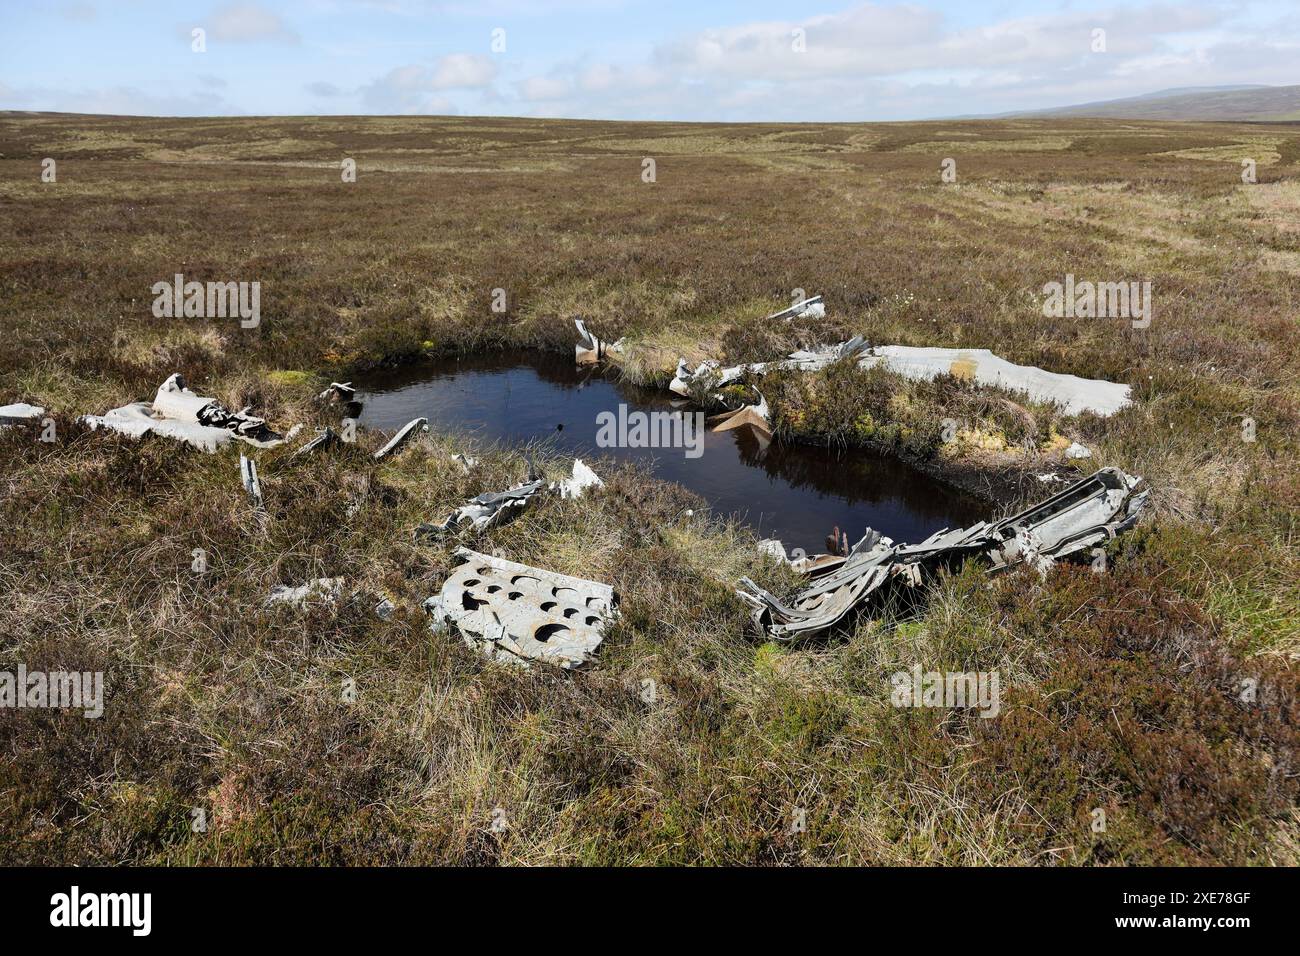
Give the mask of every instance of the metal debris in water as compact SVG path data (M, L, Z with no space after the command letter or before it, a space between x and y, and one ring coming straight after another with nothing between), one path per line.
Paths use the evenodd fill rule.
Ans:
M770 408L761 393L754 390L758 396L758 403L743 406L735 410L714 416L709 421L716 431L723 431L748 426L759 440L760 450L766 448L772 437L772 427L770 421Z
M774 369L810 371L821 369L841 360L862 355L868 347L864 338L859 336L836 345L823 346L814 350L798 350L789 354L786 359L774 362L753 363L724 367L712 360L702 361L693 370L680 358L674 378L669 384L669 390L684 397L700 400L707 395L738 381L747 374L761 376Z
M623 340L621 339L613 343L607 343L600 339L586 327L585 322L579 318L575 318L575 324L581 340L575 347L575 360L578 365L595 364L609 357L610 353L621 354L623 350Z
M724 368L717 362L709 360L701 362L692 370L683 359L679 359L675 375L668 385L669 390L685 398L701 400L717 390L739 380L746 371L752 371L754 367L748 366L735 366Z
M1055 561L1099 545L1134 526L1149 492L1134 490L1142 479L1108 467L1076 483L1031 508L996 523L981 522L968 528L941 531L917 545L899 545L869 529L843 562L785 604L745 576L737 594L753 607L752 617L756 625L774 639L789 640L814 634L837 624L853 610L881 602L894 586L910 588L922 585L943 567L954 567L967 558L979 558L996 570L1026 564L1044 573Z
M350 382L346 383L333 382L318 395L321 400L346 404L354 400L356 390Z
M469 647L494 660L528 666L531 661L543 661L571 669L587 661L602 641L604 628L617 616L618 597L610 586L482 554L463 547L454 552L464 562L445 580L439 595L423 602L426 609L434 618L433 629L438 632L446 623L454 624Z

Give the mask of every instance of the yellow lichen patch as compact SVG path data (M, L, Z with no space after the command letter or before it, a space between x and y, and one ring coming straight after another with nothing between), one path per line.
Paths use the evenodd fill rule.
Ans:
M956 437L957 443L967 449L976 449L984 451L1003 451L1007 449L1008 445L1005 435L999 430L986 430L977 428L958 430Z
M1046 442L1042 446L1041 450L1046 453L1061 451L1070 446L1071 440L1065 436L1061 435L1053 428L1050 436Z
M963 356L956 359L950 364L949 373L954 377L961 380L973 380L977 369L977 363L975 359Z

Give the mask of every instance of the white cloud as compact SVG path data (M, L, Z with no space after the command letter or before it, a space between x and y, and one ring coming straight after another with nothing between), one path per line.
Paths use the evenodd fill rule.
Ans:
M369 112L411 114L434 113L446 114L458 112L453 101L441 94L446 91L476 90L490 92L497 73L497 65L486 55L451 54L440 58L430 66L415 64L397 67L358 90L362 105Z
M1163 37L1204 28L1221 20L1223 14L1213 7L1161 5L1120 11L1081 12L1077 11L1013 19L958 31L946 30L941 13L916 6L887 6L870 2L839 13L812 17L802 21L756 23L707 31L662 45L656 52L657 62L696 73L743 79L792 79L836 75L880 76L920 70L967 70L1037 62L1049 66L1089 55L1093 28L1106 29L1108 52L1121 55L1154 51ZM803 30L803 53L796 50L794 31Z
M488 56L479 54L452 54L440 58L433 69L430 80L434 89L441 90L463 88L482 88L490 85L496 76L497 66Z
M1211 1L1083 10L1072 7L1048 14L1010 18L973 27L955 28L940 12L917 5L872 2L798 21L763 21L704 30L663 42L641 63L593 63L578 59L514 81L523 109L534 114L616 118L750 120L840 120L895 119L1027 109L1143 93L1170 86L1296 82L1276 62L1296 54L1296 43L1277 30L1268 33L1256 26L1232 31L1235 8ZM1106 30L1106 53L1093 53L1093 30Z
M531 102L557 101L578 95L593 97L640 95L676 89L672 71L646 65L618 66L603 63L587 64L561 64L545 76L528 77L514 84L518 94L525 100Z
M231 3L214 10L203 23L197 24L206 28L210 39L233 43L259 41L263 40L296 43L300 40L298 34L287 26L275 12L253 3Z
M771 79L820 73L888 73L916 60L916 52L940 39L941 14L915 6L886 6L869 3L838 14L817 16L798 21L761 22L704 31L660 46L656 52L657 62L677 68L725 76ZM796 30L803 31L802 52L796 49Z
M570 79L563 76L534 76L524 80L517 85L520 95L527 101L540 101L557 100L570 95L573 90L573 83Z
M292 5L268 0L206 0L215 5L207 19L188 23L180 33L188 46L192 27L204 26L211 44L245 44L240 74L197 74L189 97L174 89L171 71L85 69L61 89L14 88L16 73L6 73L9 89L0 88L0 107L183 115L323 109L378 113L474 112L604 118L763 121L903 119L1023 110L1135 95L1169 87L1251 83L1296 84L1294 64L1300 60L1300 16L1273 0L1133 0L1040 0L1036 16L998 14L999 0L966 7L959 23L931 0L823 0L825 12L798 19L766 19L735 23L711 19L723 8L700 4L692 22L718 25L677 34L637 35L619 16L562 18L555 12L628 7L634 0L559 0L553 9L522 0L300 0ZM427 52L467 21L483 28L481 53L454 53L435 59ZM270 44L303 42L278 11L298 10L315 66ZM487 55L487 28L500 22L511 31L508 56ZM337 30L329 19L359 12L376 28ZM87 16L96 9L84 0L55 0L63 16ZM1093 30L1106 30L1106 53L1092 53ZM554 19L540 32L520 21ZM70 36L88 33L83 25L63 24Z

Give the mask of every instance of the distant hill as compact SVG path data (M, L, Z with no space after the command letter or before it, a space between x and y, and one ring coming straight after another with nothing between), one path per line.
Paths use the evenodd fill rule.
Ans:
M1190 87L1164 90L1145 95L1036 111L1003 114L1018 117L1091 117L1148 120L1197 121L1300 120L1300 85L1286 86L1248 86Z

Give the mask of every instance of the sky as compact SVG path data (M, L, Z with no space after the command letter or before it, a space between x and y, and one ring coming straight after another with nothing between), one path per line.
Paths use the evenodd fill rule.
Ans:
M442 114L701 121L854 121L918 119L1036 109L1192 86L1300 83L1300 0L1219 0L1115 4L1085 0L940 0L681 2L674 0L460 0L260 0L253 2L162 0L0 0L0 109L173 116L231 115Z

